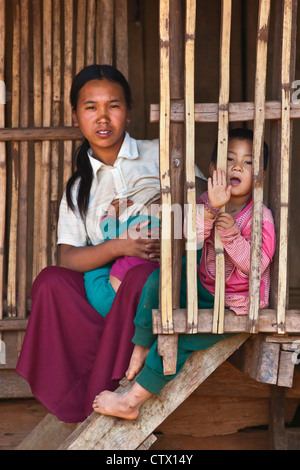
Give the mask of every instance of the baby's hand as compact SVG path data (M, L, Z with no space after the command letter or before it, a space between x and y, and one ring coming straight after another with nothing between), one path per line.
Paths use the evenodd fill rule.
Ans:
M229 201L231 196L231 189L232 189L231 185L227 186L226 177L225 172L220 169L213 171L213 177L208 179L208 197L209 203L212 207L217 209L222 207L226 205Z
M114 215L117 219L125 209L133 204L133 202L129 199L114 199L108 208L107 213L108 211L108 214Z
M215 225L217 229L224 230L231 228L236 223L234 218L233 218L231 214L225 212L221 213L223 212L219 213L215 222Z

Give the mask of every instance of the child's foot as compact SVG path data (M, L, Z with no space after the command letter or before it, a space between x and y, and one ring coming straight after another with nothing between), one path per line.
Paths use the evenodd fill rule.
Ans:
M129 380L133 380L135 376L139 373L143 366L147 357L150 348L142 347L144 346L135 345L130 361L130 363L128 369L125 374L126 378Z
M130 420L136 419L139 413L140 406L149 398L153 395L137 383L136 382L129 391L123 394L107 391L105 391L96 396L93 405L94 411L100 414L118 417Z

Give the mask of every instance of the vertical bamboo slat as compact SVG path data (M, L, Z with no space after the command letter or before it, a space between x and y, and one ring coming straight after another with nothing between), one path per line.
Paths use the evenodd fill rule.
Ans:
M231 16L232 4L231 0L222 0L222 18L220 48L220 77L219 100L218 127L218 144L217 167L223 169L226 174L227 168L228 134L229 115L228 117L229 101L230 79L230 48L231 26ZM225 290L225 267L224 250L217 231L215 230L216 275L215 280L215 292L214 309L212 333L223 333L224 329ZM224 211L224 207L220 210Z
M279 262L278 285L278 300L277 313L278 333L281 334L285 333L285 314L287 303L288 250L288 231L290 175L290 104L291 86L290 82L291 68L291 50L292 46L291 42L292 30L292 12L293 4L292 0L284 0L283 32L282 49L282 62L281 75L282 97L282 112L281 135L281 174L280 197L280 223L279 246Z
M43 126L47 127L51 126L51 122L52 108L51 104L52 100L52 0L44 0L43 3ZM41 200L42 210L40 216L40 270L47 266L48 262L48 240L49 218L49 206L50 202L49 198L50 190L50 156L51 145L50 141L44 140L42 144L41 173Z
M60 126L60 114L61 82L61 42L60 29L61 25L60 16L60 0L53 0L53 61L52 92L52 126ZM51 178L50 201L50 234L51 256L50 260L52 265L56 265L58 263L57 254L57 228L58 206L58 200L59 196L58 192L59 184L59 153L60 145L58 141L52 141L51 160Z
M71 108L69 100L69 96L71 87L73 70L72 65L72 58L73 46L72 42L73 36L73 0L64 0L64 20L65 30L64 41L65 45L64 50L64 125L68 126L72 125L72 117ZM63 184L65 185L72 173L72 141L64 141L64 167Z
M19 155L20 163L20 187L19 196L18 239L18 299L17 304L18 314L18 318L25 318L26 314L27 260L27 239L28 219L27 215L28 207L28 142L21 141L20 146L20 151ZM22 70L22 83L20 97L20 125L24 128L28 127L29 119L29 9L28 0L21 0L20 6L21 18L21 51L20 70Z
M264 139L265 117L265 105L266 85L267 63L268 37L270 14L270 0L260 0L259 9L257 44L256 72L255 85L254 130L252 168L253 172L252 211L251 246L251 264L249 294L249 303L248 324L249 332L254 333L258 333L258 320L260 301L261 260L262 231L263 215L263 161Z
M122 72L124 76L128 79L128 23L127 4L127 0L115 0L115 24L116 58L116 67Z
M33 104L34 114L34 127L42 127L42 52L41 54L42 43L41 34L42 36L41 21L41 0L33 0L33 13L34 17L33 28L33 94L34 100ZM34 224L33 231L34 235L33 250L33 267L32 278L34 280L40 270L39 256L40 250L40 225L41 203L41 170L42 148L42 142L34 142L35 164L34 207Z
M87 15L86 39L86 65L89 65L94 63L95 59L95 31L96 9L96 5L95 0L88 0Z
M86 19L86 0L78 0L77 9L77 22L76 45L76 73L83 69L85 62L85 41Z
M114 1L110 0L101 0L100 11L100 23L99 27L100 31L100 38L99 45L97 49L97 58L100 64L104 64L113 65L113 49L114 27ZM99 9L99 2L98 7Z
M12 186L10 223L9 240L8 266L7 285L7 308L8 316L16 317L17 311L16 288L17 276L17 238L18 216L19 179L19 142L12 142L11 156L12 170ZM19 127L19 109L20 101L19 97L20 89L20 9L19 0L14 0L13 7L13 35L12 68L13 72L12 81L12 127Z
M5 142L0 142L0 290L0 320L3 316L3 301L4 279L4 246L5 226L6 204L6 146ZM0 79L4 85L5 82L5 7L5 0L0 0ZM0 102L0 128L5 128L5 103ZM2 343L0 341L0 348ZM1 341L1 334L0 339Z
M162 320L163 333L173 333L172 302L172 260L171 237L171 196L170 179L169 156L170 120L170 83L169 62L170 52L169 29L169 0L160 0L160 15L159 19L160 33L160 140L159 144L160 158L161 203L162 207L161 242L161 262L162 268L160 272L160 305Z
M197 247L196 224L196 198L195 175L195 145L194 90L194 61L195 39L196 13L196 0L186 0L186 9L187 13L186 18L185 55L185 116L186 170L186 190L187 194L186 199L188 209L187 220L187 297L187 333L197 333L198 311L197 278L197 257L196 253Z

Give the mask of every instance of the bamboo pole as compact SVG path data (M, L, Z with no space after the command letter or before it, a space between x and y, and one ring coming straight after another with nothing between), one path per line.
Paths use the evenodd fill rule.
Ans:
M95 61L95 29L96 23L95 25L96 17L96 5L95 0L88 0L87 12L87 16L86 39L86 44L87 48L86 55L86 59L87 65L93 64Z
M195 40L196 14L196 0L186 0L186 9L187 13L186 18L185 49L185 131L186 175L186 198L188 210L187 219L187 311L187 333L197 333L198 308L197 281L197 257L196 253L197 247L196 224L196 198L195 175L195 131L194 108L194 62Z
M101 40L99 42L99 46L97 56L97 58L100 64L104 64L113 65L113 48L114 26L114 1L110 0L102 0L100 8L98 2L98 6L100 9L100 24L99 28L101 36Z
M252 162L253 180L252 199L253 197L252 210L251 241L251 267L250 274L248 322L249 332L256 333L258 328L258 318L260 302L261 260L263 209L263 163L264 141L265 115L265 103L266 85L267 63L268 39L270 16L270 0L260 0L259 9L257 43L256 73L255 84L255 107L254 126L253 155Z
M5 226L6 204L6 145L4 142L0 142L0 290L0 320L3 316L3 301L4 279L4 248ZM0 74L1 86L5 86L5 35L6 31L5 26L5 0L0 0ZM0 128L5 128L5 102L0 102ZM1 339L2 337L0 333L0 349L2 344Z
M160 285L160 304L163 328L164 333L173 333L172 304L172 262L171 237L171 197L170 176L169 159L170 125L170 84L169 61L170 53L169 30L169 0L160 0L160 16L159 20L160 32L160 141L159 145L160 155L160 170L161 192L162 217L161 230L161 258Z
M53 0L53 59L52 94L52 123L55 127L60 125L61 93L61 39L60 30L61 26L60 9L60 0ZM50 257L51 265L55 265L58 263L57 252L57 223L59 200L58 190L59 186L59 152L60 146L59 141L52 141L51 169L50 207L50 238L51 252Z
M292 0L284 0L283 33L282 50L281 84L282 88L282 112L281 135L281 175L280 198L280 222L279 245L279 261L278 284L278 299L277 312L278 334L285 334L285 312L287 304L287 288L288 266L288 231L289 225L288 221L289 215L289 200L290 178L290 138L291 134L290 123L290 102L291 86L290 82L291 68L291 55L292 43L291 39L292 33L292 12L293 4Z
M229 105L230 75L230 46L231 24L231 16L232 4L231 0L222 0L222 16L220 54L220 77L219 100L218 131L218 144L217 167L223 169L226 174L227 168L228 134L229 117L228 115ZM223 333L224 329L225 292L225 265L224 250L217 230L215 230L216 275L215 282L214 317L212 331L214 333ZM224 211L224 206L221 210Z
M72 126L72 117L71 108L69 100L69 96L72 82L72 53L73 25L73 0L64 0L64 23L65 27L64 31L65 33L64 40L65 44L64 53L64 125ZM64 143L64 159L63 182L64 186L72 173L72 141L66 140Z
M42 71L42 42L41 38L42 34L41 29L41 0L33 0L33 14L34 18L33 27L33 88L34 100L33 104L34 110L34 126L38 127L42 127ZM33 240L33 256L32 279L34 280L39 272L40 234L41 195L41 171L42 149L42 142L35 142L34 145L35 160L34 197L34 222L33 231L34 235Z
M18 248L18 299L17 304L18 318L25 318L26 314L27 261L27 236L28 220L27 216L28 202L28 142L20 142L20 182L19 201ZM21 20L21 45L20 68L22 71L22 85L20 89L20 123L21 127L28 127L29 117L29 9L28 0L21 0L20 4Z
M115 33L116 55L116 66L122 73L128 80L128 23L127 4L127 0L115 0L115 27L116 35Z
M83 69L85 64L85 42L86 20L86 0L79 0L77 6L77 21L76 44L76 73Z
M43 0L43 126L46 127L51 125L51 120L52 108L51 104L52 92L52 0ZM41 176L41 204L42 210L40 216L40 255L39 259L40 265L40 270L48 265L48 237L49 221L50 189L50 176L51 154L51 145L49 140L44 140L42 143Z
M9 242L8 264L7 287L7 308L8 316L13 317L17 315L16 285L17 279L17 238L18 216L19 177L19 143L12 141L12 153L11 157L12 165L12 186L11 209L10 219ZM19 110L20 100L19 96L20 90L20 9L19 0L14 0L13 5L13 35L12 68L13 72L12 77L12 127L19 127Z

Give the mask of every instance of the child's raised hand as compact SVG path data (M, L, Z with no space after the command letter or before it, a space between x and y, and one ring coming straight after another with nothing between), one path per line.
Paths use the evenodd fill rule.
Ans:
M113 215L118 218L125 209L133 204L133 202L129 199L116 199L114 200L113 200L108 209L107 213Z
M231 196L231 192L232 186L227 184L225 172L219 168L218 170L214 170L212 177L208 179L208 196L209 204L214 208L218 209L225 205L229 202Z

